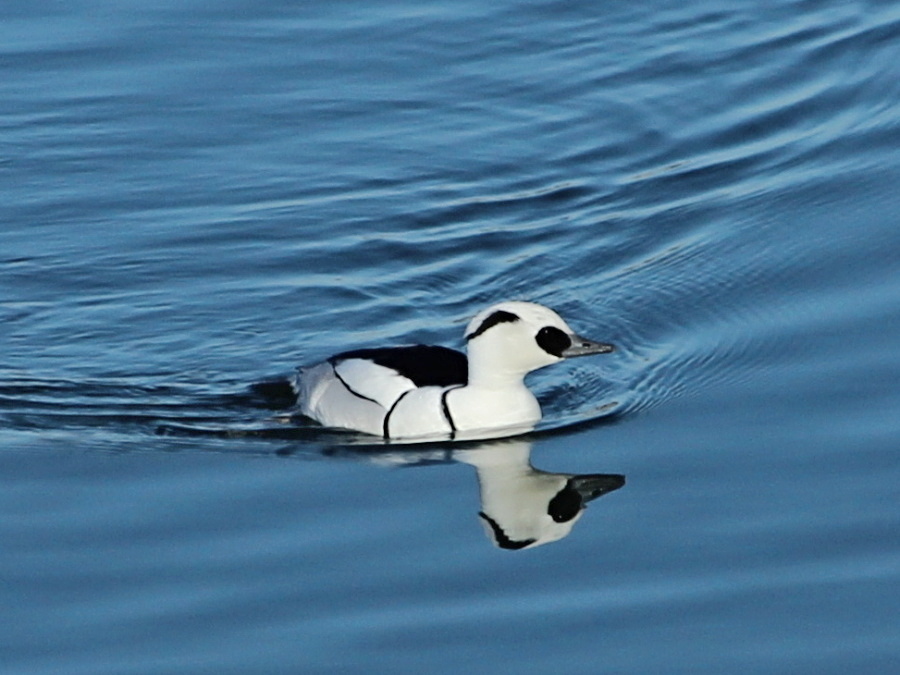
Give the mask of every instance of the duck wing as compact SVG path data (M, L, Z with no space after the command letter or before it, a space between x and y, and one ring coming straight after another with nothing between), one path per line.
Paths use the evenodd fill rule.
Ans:
M431 386L442 387L467 384L467 357L461 352L441 346L413 345L401 347L362 349L345 352L335 355L328 360L343 384L355 394L378 403L387 409L405 392L415 388Z

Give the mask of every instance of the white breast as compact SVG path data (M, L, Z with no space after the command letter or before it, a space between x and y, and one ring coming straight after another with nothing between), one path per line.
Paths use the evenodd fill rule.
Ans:
M446 398L447 407L457 430L462 432L495 429L502 431L534 426L541 418L541 408L533 393L523 384L519 386L510 386L497 389L471 386L450 391Z

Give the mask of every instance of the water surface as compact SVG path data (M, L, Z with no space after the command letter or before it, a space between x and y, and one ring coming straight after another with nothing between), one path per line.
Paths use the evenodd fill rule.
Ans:
M896 3L783 2L760 5L696 1L685 3L341 3L15 4L0 11L0 322L0 619L0 661L9 673L318 672L549 672L564 668L614 673L888 673L899 667L900 501L900 233L900 78L894 46L900 33ZM515 297L550 304L580 333L618 345L616 354L546 368L529 380L545 407L541 430L510 443L391 447L281 419L279 410L251 394L248 385L341 350L381 343L432 342L459 348L468 318L489 303ZM527 487L540 473L624 475L626 485L591 502L559 539L517 550L499 548L479 512L496 508L485 485L512 474Z

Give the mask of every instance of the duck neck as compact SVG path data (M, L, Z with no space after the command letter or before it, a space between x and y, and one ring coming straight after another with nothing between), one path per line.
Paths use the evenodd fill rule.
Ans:
M518 368L511 367L501 359L489 358L491 356L469 352L468 386L473 388L496 389L507 389L524 388L524 373Z

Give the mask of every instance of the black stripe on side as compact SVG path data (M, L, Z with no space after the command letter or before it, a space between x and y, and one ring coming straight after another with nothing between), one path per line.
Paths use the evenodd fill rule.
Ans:
M377 405L381 405L373 399L361 394L358 392L352 389L340 375L337 370L334 364L331 364L335 376L345 388L352 394L362 399L375 403Z
M450 440L454 440L456 435L457 429L448 405L447 398L449 392L458 387L452 387L447 389L442 393L441 400L442 412L451 430L450 436Z
M390 438L389 429L389 423L391 416L398 405L407 394L415 390L411 389L402 393L392 405L385 417L383 423L383 434L384 438L388 439Z

